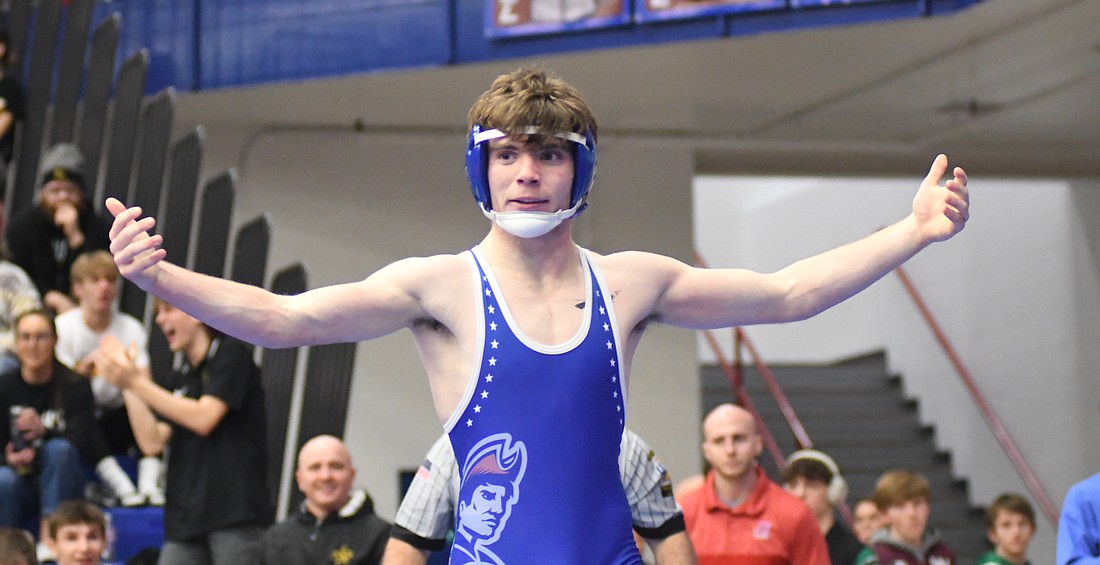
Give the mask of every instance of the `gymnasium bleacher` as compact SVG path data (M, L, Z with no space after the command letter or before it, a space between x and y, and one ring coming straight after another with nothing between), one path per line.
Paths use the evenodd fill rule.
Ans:
M28 96L27 120L18 125L16 148L4 201L9 218L32 202L42 150L60 142L76 143L86 157L86 172L98 212L103 213L103 200L110 195L158 212L158 230L166 236L165 248L171 260L201 272L262 286L267 282L268 252L272 228L264 215L237 223L233 211L237 176L232 169L200 183L204 135L201 126L172 139L175 93L170 87L151 94L146 93L150 56L143 48L118 61L120 31L125 23L117 13L93 23L93 2L52 0L14 0L1 15L5 26L12 31L12 45L21 56L14 71L22 80ZM341 344L309 349L308 375L299 373L298 349L257 351L263 369L268 422L268 466L272 508L292 489L282 483L287 437L306 438L319 432L343 436L355 345ZM113 560L123 562L147 547L159 547L163 540L163 509L158 507L107 508L114 532ZM144 321L149 331L150 357L154 376L171 370L175 362L160 331L153 329L149 297L127 280L120 294L119 309ZM273 291L287 294L303 292L307 287L307 272L300 263L279 268L269 282ZM301 402L326 409L306 411L299 420L301 432L288 429L295 389L307 382ZM134 458L122 458L127 472L136 475ZM290 449L296 452L300 439ZM307 378L322 373L324 378Z

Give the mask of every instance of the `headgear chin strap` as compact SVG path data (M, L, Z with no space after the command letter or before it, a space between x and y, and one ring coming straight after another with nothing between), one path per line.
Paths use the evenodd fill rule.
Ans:
M503 230L517 237L527 239L540 237L551 231L565 220L577 215L586 204L579 202L570 209L553 212L527 211L497 212L482 207L483 214Z
M595 141L590 132L584 135L573 132L559 132L551 135L573 143L574 176L571 191L570 209L553 212L518 211L514 212L493 212L488 179L488 142L510 135L498 129L484 129L476 124L470 133L466 155L466 173L472 192L484 215L510 234L523 238L534 238L546 234L566 219L576 216L587 206L587 195L594 181L596 166ZM520 135L533 135L543 133L540 127L531 126L521 130Z

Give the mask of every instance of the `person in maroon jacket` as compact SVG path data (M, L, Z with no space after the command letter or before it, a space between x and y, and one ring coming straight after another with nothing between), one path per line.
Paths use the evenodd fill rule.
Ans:
M928 526L931 511L929 483L925 477L910 470L897 469L886 472L879 478L872 498L885 516L888 525L872 535L870 546L857 559L858 565L954 565L958 562L954 551L942 541L937 530Z

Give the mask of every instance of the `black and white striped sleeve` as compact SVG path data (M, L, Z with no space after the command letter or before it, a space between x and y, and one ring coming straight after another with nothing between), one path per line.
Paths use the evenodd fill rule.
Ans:
M448 436L443 435L434 443L413 479L396 515L391 535L409 543L418 549L434 550L443 549L445 537L453 524L455 492L457 488L456 462Z
M620 448L620 457L619 462L624 490L631 508L633 524L636 531L645 539L662 539L685 530L683 514L673 495L671 479L663 464L650 447L631 430L625 430Z

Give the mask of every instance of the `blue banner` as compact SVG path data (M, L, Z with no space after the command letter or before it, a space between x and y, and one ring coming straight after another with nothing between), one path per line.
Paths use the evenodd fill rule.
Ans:
M631 22L628 0L487 0L486 11L486 36L492 38L536 35L625 25Z

